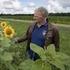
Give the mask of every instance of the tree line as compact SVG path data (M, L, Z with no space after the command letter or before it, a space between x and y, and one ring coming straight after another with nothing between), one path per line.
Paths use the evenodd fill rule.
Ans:
M33 14L0 14L0 16L33 16ZM49 13L49 16L70 16L70 13Z

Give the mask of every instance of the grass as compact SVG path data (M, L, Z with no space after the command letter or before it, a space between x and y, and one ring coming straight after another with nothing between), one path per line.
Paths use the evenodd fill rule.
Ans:
M59 27L60 35L60 45L61 51L68 54L69 56L70 54L69 50L70 52L70 28L68 27L69 28L65 27L67 28L63 27Z
M49 22L53 22L57 24L57 23L60 24L70 24L70 16L49 16ZM9 16L4 15L6 16L1 16L0 18L13 19L14 19L27 20L33 20L33 16L32 16L26 15L28 16L23 15L17 16L19 15L13 16L11 16L7 15Z
M60 24L70 24L70 16L49 16L50 23L51 22L53 22L57 24L57 23Z

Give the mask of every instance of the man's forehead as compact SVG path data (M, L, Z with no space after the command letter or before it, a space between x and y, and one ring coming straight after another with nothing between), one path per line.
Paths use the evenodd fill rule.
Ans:
M35 11L34 14L41 15L42 15L42 12L38 11Z

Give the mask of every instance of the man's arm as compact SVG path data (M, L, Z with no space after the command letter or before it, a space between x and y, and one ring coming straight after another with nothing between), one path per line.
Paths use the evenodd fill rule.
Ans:
M60 43L59 32L57 28L55 27L53 30L53 42L55 46L55 50L58 51L59 51L60 47L59 48Z
M20 43L26 41L28 38L29 28L31 27L29 27L26 32L26 34L21 37L19 37L15 39L15 43Z

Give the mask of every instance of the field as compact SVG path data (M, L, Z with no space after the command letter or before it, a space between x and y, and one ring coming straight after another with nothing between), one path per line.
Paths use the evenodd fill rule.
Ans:
M60 41L60 47L61 51L62 51L70 55L70 51L69 53L70 49L70 28L68 27L69 28L65 27L58 27L59 29L60 35L60 39L61 43ZM29 23L21 22L17 22L13 21L15 22L10 22L15 29L17 33L17 36L21 36L22 35L26 32L27 28L30 24ZM23 27L24 27L24 28L23 29Z
M68 24L69 26L70 22L70 16L49 16L49 22L53 22L57 24ZM31 14L30 16L26 15L15 15L17 16L13 15L12 16L6 15L8 16L4 15L2 16L0 16L0 18L9 19L16 19L20 20L18 19L23 20L33 20L33 16ZM18 18L18 16L19 16L19 17Z
M60 47L61 51L62 51L70 55L70 51L69 53L70 47L70 27L68 27L58 26L60 34ZM29 25L30 25L30 21L28 24L28 22L24 22L23 20L23 22L19 21L15 21L14 19L14 21L8 20L9 21L5 20L6 21L12 25L15 29L17 34L17 36L21 36L21 35L25 34L26 31ZM2 21L3 21L3 20L2 19Z
M60 50L61 52L65 53L70 56L70 27L64 27L64 26L57 26L59 28L59 33L60 33ZM16 32L16 37L20 37L20 36L24 35L28 27L30 25L30 22L24 22L24 21L16 21L14 20L12 21L8 19L8 21L6 17L6 20L4 19L3 20L1 19L1 21L7 21L8 23L9 24L12 25ZM65 17L65 18L64 17L57 17L56 19L55 17L49 18L50 19L50 22L59 23L59 24L65 24L66 23L66 24L70 24L70 18L69 17ZM21 43L20 46L24 46L25 45L26 48L26 43ZM11 19L13 19L12 17ZM53 21L53 20L55 20ZM64 19L63 19L64 18ZM59 21L58 21L59 20Z

